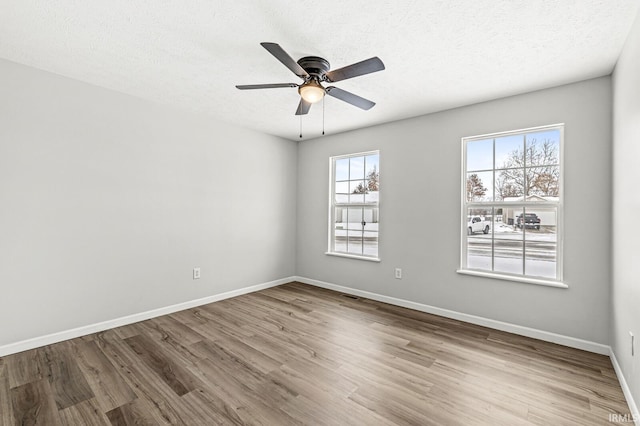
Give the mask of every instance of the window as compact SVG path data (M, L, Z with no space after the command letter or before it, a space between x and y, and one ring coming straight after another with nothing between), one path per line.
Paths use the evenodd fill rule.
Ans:
M380 168L378 151L343 156L331 157L331 161L329 245L328 254L360 258L370 260L378 260L379 207Z
M562 173L561 160L564 125L554 125L497 134L463 138L463 159L461 272L553 285L562 282Z

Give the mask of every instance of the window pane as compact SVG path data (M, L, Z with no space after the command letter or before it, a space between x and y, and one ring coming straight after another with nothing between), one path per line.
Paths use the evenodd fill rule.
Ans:
M537 214L532 211L528 209L523 210L518 208L514 221L516 227L521 230L530 231L539 231L541 226L541 219Z
M526 135L526 159L527 167L531 166L550 165L555 165L559 164L559 146L560 134L559 130L555 129L554 130L532 133Z
M535 207L527 207L525 215L525 239L528 241L557 242L557 208L553 207L547 207L543 208Z
M349 182L336 182L335 187L336 194L337 193L348 194L349 192Z
M556 279L557 251L557 247L555 243L551 242L532 242L526 241L525 258L525 275L532 276L550 278Z
M336 230L335 239L334 251L337 252L347 252L347 237L346 230L339 230L341 231Z
M467 209L467 220L468 234L483 233L486 226L491 226L491 219L493 208L491 207L480 207L478 208L471 208Z
M493 169L493 139L488 139L484 140L470 141L466 143L467 163L467 171L489 170Z
M349 183L347 182L336 182L335 185L335 201L338 203L347 203L348 201L349 187Z
M351 194L349 197L349 203L364 203L364 195L367 190L365 184L363 180L357 181L349 181L349 194Z
M363 203L365 199L365 195L366 190L365 181L350 181L349 183L350 203Z
M365 231L378 231L378 208L372 208L366 207L363 212L364 216L363 218L365 223L364 228Z
M514 239L494 239L494 271L499 272L523 275L523 243Z
M491 201L493 200L493 187L492 183L493 179L493 172L477 172L475 173L468 173L466 180L466 196L468 202Z
M334 209L334 234L335 246L334 250L341 252L346 252L347 246L347 209L338 207Z
M495 193L496 201L522 201L524 193L524 169L505 169L501 170L496 170L495 175Z
M348 230L362 230L363 212L363 208L348 208Z
M348 235L347 252L349 253L361 255L362 253L362 231L353 231L349 230Z
M336 181L341 181L349 179L349 158L339 159L335 161L335 177Z
M336 230L345 229L347 228L347 209L338 207L339 208L335 208L335 215L334 219L335 227Z
M350 171L349 180L361 180L365 178L364 157L351 157L350 160Z
M378 232L367 232L365 231L363 235L363 254L378 257Z
M368 183L368 190L378 190L379 170L379 155L370 155L365 158L366 175L365 177Z
M524 157L523 153L524 149L524 135L512 135L510 136L496 138L495 145L495 163L496 169L521 168L524 166Z
M354 194L364 194L366 191L365 181L361 180L359 181L349 181L349 193Z
M496 213L494 216L493 221L492 232L495 238L517 240L523 241L522 231L514 225L514 218L517 214L521 213L522 209L517 213L514 213L514 208L501 207L496 209Z
M559 194L559 181L560 173L559 166L550 166L527 168L528 190L528 196L527 201L556 201ZM540 199L536 197L545 197ZM546 197L553 197L550 199Z
M471 237L467 238L467 268L491 271L492 259L491 260L492 252L492 243L491 239Z

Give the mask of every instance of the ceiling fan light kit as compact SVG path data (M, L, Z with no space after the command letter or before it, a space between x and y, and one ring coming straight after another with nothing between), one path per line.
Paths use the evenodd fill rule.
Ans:
M318 83L314 81L310 81L303 84L297 89L301 97L301 98L310 103L314 103L318 102L323 99L325 93L325 89Z
M303 80L302 84L289 83L242 85L237 85L236 88L243 90L274 88L290 88L297 87L301 98L295 115L304 115L308 113L311 105L323 99L326 94L365 110L372 108L376 103L351 93L333 86L324 87L321 83L326 82L332 83L386 69L383 63L377 56L330 72L330 63L324 58L313 56L308 56L295 61L277 43L264 42L260 44L297 76Z

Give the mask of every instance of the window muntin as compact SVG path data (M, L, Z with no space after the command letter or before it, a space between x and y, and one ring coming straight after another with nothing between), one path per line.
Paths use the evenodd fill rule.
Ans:
M378 255L379 209L379 178L380 162L378 150L364 153L335 157L331 157L331 178L329 244L328 253L377 259Z
M465 271L476 271L507 276L555 281L562 281L561 246L562 190L561 161L563 125L556 125L476 137L463 138L463 189L461 269ZM480 222L472 220L478 217L482 218Z

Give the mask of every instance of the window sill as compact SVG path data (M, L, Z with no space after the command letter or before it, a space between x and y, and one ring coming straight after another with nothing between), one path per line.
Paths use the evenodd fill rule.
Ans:
M485 272L472 270L463 270L461 269L456 271L457 273L467 275L477 276L523 283L566 289L570 286L559 281L547 280L539 278L534 278L522 277L507 275L497 274L489 272Z
M341 257L354 259L367 261L374 262L378 262L382 261L379 258L373 257L360 256L351 254L343 253L330 252L326 252L325 254L331 256Z

